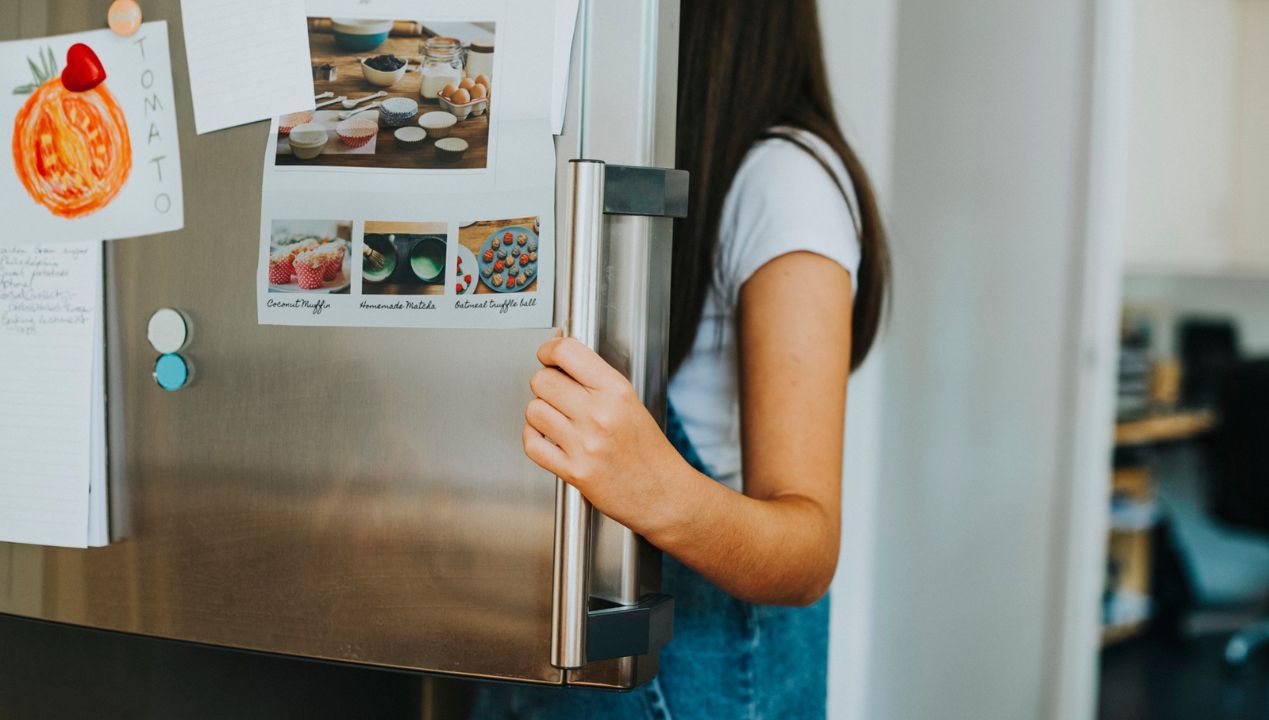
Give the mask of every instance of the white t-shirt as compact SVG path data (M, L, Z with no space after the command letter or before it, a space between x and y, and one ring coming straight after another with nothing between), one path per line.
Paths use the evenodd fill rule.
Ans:
M669 384L668 398L685 432L712 477L742 492L736 311L740 288L758 269L775 258L797 251L812 252L836 261L856 277L861 254L857 232L850 205L823 166L805 150L787 139L767 139L756 143L743 160L725 198L722 212L713 281L707 291L702 316L692 348ZM843 164L831 147L811 133L781 127L781 132L794 134L830 166L849 194L852 187Z

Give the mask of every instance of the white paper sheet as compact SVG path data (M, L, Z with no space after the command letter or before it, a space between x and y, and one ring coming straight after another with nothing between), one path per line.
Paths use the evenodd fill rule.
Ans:
M379 110L357 116L380 123L371 152L349 153L321 109L316 120L330 131L321 154L308 160L293 154L276 118L265 154L257 293L258 320L261 324L399 327L548 327L552 323L555 274L555 155L550 123L553 55L542 52L540 37L553 37L555 0L481 0L421 6L409 0L375 0L372 7L353 0L307 0L309 18L348 17L396 20L397 31L371 50L342 50L323 22L311 22L313 62L334 65L337 80L319 80L313 89L354 99L382 89L388 94ZM414 146L399 141L383 113L394 103L406 107L401 125L417 128L424 113L442 111L440 100L422 96L422 79L414 60L427 36L455 37L464 44L490 44L495 47L488 103L455 122L448 136L469 142L461 159L446 161L432 137ZM368 83L357 58L382 54L412 59L410 67L386 89ZM333 252L320 279L308 268L303 287L298 269L286 266L287 251L301 243L319 252L313 263ZM392 267L379 274L363 259L365 248L376 249ZM501 258L483 259L496 237Z
M105 381L105 353L103 305L104 294L102 284L105 280L100 270L93 274L98 283L93 294L97 298L92 345L93 362L91 371L92 383L89 399L90 408L89 509L87 546L98 547L109 544L111 533L108 494L106 396ZM98 259L102 255L98 246L95 250Z
M102 240L172 231L184 226L179 151L166 22L144 23L134 36L125 38L104 30L0 43L0 147L0 216L5 220L6 242L42 243ZM85 43L96 53L106 74L105 81L88 92L75 93L65 90L59 75L67 66L67 51L74 43Z
M93 504L97 504L96 545L105 534L104 447L94 456L93 444L94 388L100 387L93 374L101 369L102 348L100 340L101 243L70 243L46 246L0 245L0 406L5 410L0 416L0 541L79 547L88 546ZM100 472L98 493L89 502L94 473Z
M201 134L314 107L312 78L303 0L182 0L182 20L197 134Z
M554 134L558 135L563 132L568 96L568 84L571 61L571 55L579 8L579 0L555 0L555 25L552 73L552 94L551 123Z

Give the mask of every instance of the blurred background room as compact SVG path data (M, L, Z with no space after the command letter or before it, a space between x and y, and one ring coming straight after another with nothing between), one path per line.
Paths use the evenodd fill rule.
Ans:
M851 384L843 561L835 587L830 715L842 718L1087 718L1269 718L1269 424L1269 20L1265 0L1095 0L1068 2L865 0L822 4L831 50L840 114L880 178L895 239L896 299L882 351Z

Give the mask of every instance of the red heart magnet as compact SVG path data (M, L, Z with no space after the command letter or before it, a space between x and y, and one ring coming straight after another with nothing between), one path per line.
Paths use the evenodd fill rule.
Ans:
M96 53L88 45L77 43L70 47L67 53L67 64L61 75L61 81L65 88L73 92L82 92L90 90L103 82L106 78L106 73Z

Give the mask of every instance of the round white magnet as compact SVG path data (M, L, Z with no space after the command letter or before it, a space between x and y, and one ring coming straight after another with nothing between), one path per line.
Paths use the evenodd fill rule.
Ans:
M150 343L156 351L163 354L174 353L182 349L188 340L189 329L184 315L175 309L169 308L162 308L153 313L149 321L147 336Z

